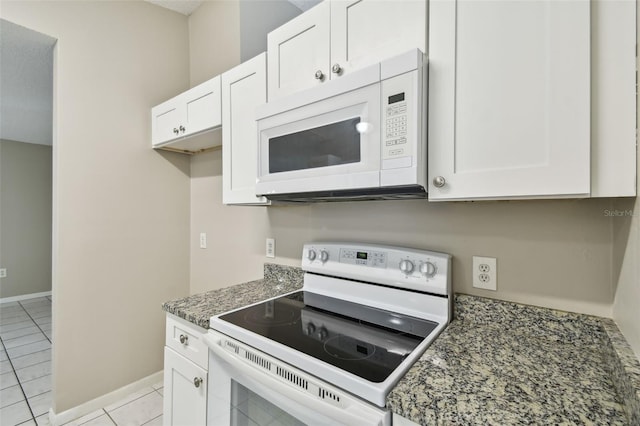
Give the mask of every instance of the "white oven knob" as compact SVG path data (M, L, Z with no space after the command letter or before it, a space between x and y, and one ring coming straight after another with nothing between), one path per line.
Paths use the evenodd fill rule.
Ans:
M408 275L412 273L415 267L412 261L408 260L402 260L399 265L399 270Z
M307 256L308 260L312 261L316 259L316 254L315 250L311 249L308 252Z
M436 267L433 263L429 262L425 262L420 265L420 271L424 276L428 277L432 277L435 275L436 271Z
M323 250L321 250L320 253L320 259L323 263L327 261L328 261L329 257L329 253L327 251Z

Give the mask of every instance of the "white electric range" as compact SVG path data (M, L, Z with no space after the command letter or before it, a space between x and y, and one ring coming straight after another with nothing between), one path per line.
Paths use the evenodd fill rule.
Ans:
M452 313L451 256L442 253L388 246L353 243L313 243L304 245L302 267L305 272L303 289L212 317L207 340L210 349L208 419L209 425L387 425L391 424L391 415L385 408L385 399L392 388L450 321Z

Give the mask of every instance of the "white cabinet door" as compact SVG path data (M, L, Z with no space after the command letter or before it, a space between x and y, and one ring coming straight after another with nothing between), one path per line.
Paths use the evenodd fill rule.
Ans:
M429 200L524 198L590 195L590 3L586 1L517 1L505 0L489 1L437 0L430 3L429 28ZM438 177L443 186L433 185Z
M183 121L183 116L184 111L180 106L178 99L173 98L153 108L152 109L152 145L156 146L180 136L179 128L179 123Z
M427 14L427 0L326 0L268 34L268 93L269 101L313 86L348 73L352 71L415 48L426 52Z
M255 189L257 170L257 147L258 139L255 115L255 106L266 103L266 54L263 53L226 72L222 76L222 114L223 124L222 128L223 158L223 204L269 204L268 200L263 197L257 197Z
M200 132L221 125L221 83L220 76L217 76L185 92L179 96L181 102L184 106L185 114L184 120L185 136Z
M326 0L269 33L267 37L268 55L268 85L269 101L321 83L328 78L329 72L330 43L329 38L329 16L330 6Z
M333 68L336 64L341 70L340 75L346 74L353 70L379 62L385 59L415 48L426 53L427 25L427 0L404 0L400 2L396 0L331 0L331 79L336 77Z
M205 425L207 412L207 371L198 366L169 348L165 347L164 391L163 402L163 425L168 426Z

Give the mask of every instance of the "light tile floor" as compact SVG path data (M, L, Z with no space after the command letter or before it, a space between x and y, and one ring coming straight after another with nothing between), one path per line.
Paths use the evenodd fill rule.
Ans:
M0 304L0 425L5 426L28 425L49 425L48 413L51 405L51 350L52 338L51 297L44 297ZM73 426L86 425L115 425L119 426L140 425L156 426L162 424L162 382L133 393L117 403L108 406L68 423Z

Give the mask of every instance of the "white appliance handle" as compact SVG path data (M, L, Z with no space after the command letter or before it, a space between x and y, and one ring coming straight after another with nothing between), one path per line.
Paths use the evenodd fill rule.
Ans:
M383 426L383 422L379 415L372 415L372 413L360 409L357 405L347 406L341 409L318 399L316 399L281 382L272 379L267 375L244 363L225 351L219 344L221 340L210 335L206 334L203 339L211 351L217 356L222 359L247 376L259 382L289 399L297 402L312 411L320 413L343 424L355 425Z

